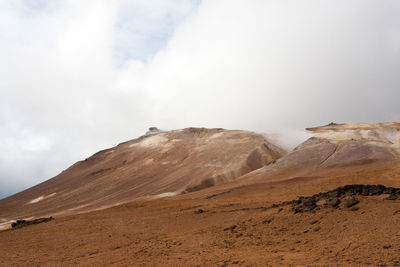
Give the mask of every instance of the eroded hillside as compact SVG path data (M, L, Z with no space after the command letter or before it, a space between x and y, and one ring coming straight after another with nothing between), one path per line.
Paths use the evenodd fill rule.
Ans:
M306 128L311 137L272 164L268 165L246 174L235 180L192 194L192 197L208 197L211 195L219 194L232 191L245 186L267 183L272 183L303 179L309 179L306 177L316 177L323 178L328 176L330 172L343 173L352 173L367 168L373 167L377 164L388 162L397 162L400 158L400 122L393 122L391 123L380 123L338 124L332 123L328 125L314 128ZM383 181L382 177L376 177L373 183L380 183L380 179Z
M165 132L153 129L140 138L129 141L112 148L101 151L86 159L75 164L54 178L20 193L0 201L0 218L7 219L44 215L71 214L115 205L134 200L147 200L165 197L195 191L218 184L230 181L251 171L269 164L282 157L285 152L278 147L269 143L260 135L243 131L233 131L220 129L188 128L187 129Z

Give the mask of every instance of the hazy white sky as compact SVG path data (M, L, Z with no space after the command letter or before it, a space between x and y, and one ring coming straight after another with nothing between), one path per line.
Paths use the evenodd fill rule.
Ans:
M208 1L152 0L81 1L73 0L0 0L0 151L0 198L50 178L78 160L83 159L100 150L139 136L150 126L168 129L196 126L233 128L264 132L285 132L332 122L383 121L400 120L400 74L400 1L338 0L334 1L264 0L212 0Z

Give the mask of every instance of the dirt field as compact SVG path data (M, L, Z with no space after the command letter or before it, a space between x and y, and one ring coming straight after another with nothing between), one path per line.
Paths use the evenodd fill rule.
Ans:
M100 211L64 217L57 217L52 221L36 225L0 232L0 266L68 266L73 265L90 266L94 265L139 266L228 266L232 265L257 266L400 266L400 199L390 201L387 194L368 196L361 195L351 196L344 195L338 208L330 207L319 201L317 208L310 211L294 213L290 204L271 208L272 204L296 199L300 196L309 196L347 184L383 184L387 186L400 187L400 163L387 163L379 165L333 173L322 176L307 177L272 183L265 183L246 186L220 194L204 196L193 194L178 198L162 199L144 202L135 202ZM346 200L355 196L360 202L352 207L345 207Z

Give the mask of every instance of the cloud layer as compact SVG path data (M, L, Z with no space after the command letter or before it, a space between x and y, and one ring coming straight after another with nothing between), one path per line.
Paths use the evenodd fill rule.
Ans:
M331 122L360 121L387 121L400 119L397 101L400 97L400 16L400 3L396 1L269 1L214 1L199 2L157 1L0 1L0 93L0 148L3 152L0 156L0 197L33 185L53 176L76 161L102 149L141 135L150 126L169 129L193 126L235 128L264 132L284 132Z

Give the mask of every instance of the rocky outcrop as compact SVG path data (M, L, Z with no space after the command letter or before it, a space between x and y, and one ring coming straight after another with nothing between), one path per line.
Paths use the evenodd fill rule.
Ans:
M344 200L344 204L347 209L356 205L360 202L355 196L373 196L385 194L389 195L388 200L396 200L400 193L400 188L387 187L383 185L347 185L324 193L319 193L309 197L300 197L299 199L282 203L279 205L292 205L292 209L295 213L302 212L311 211L319 207L318 203L323 200L324 205L335 208L339 206Z
M50 217L46 218L41 218L30 220L25 220L19 219L12 223L11 225L12 229L16 229L24 227L31 225L33 225L48 222L54 219L52 218L54 217Z

